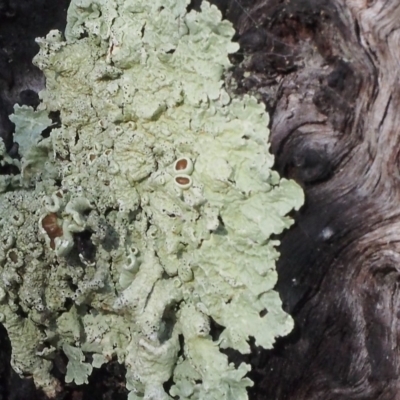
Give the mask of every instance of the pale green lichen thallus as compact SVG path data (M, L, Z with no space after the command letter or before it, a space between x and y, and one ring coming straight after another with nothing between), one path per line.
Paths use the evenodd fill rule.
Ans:
M0 174L0 319L11 339L13 368L20 374L32 375L36 385L53 397L61 385L51 373L54 356L62 350L68 358L65 382L86 383L92 371L113 358L125 365L129 400L148 399L246 400L251 381L246 375L251 367L243 363L236 368L220 350L230 348L248 354L250 336L258 346L271 349L276 337L288 334L294 323L282 309L278 293L273 290L276 280L277 241L269 239L293 224L287 213L300 207L304 199L301 189L272 170L273 161L268 142L268 115L254 97L233 98L226 90L222 76L230 66L228 55L238 50L232 24L222 20L217 8L204 1L200 12L187 11L188 0L71 0L65 37L57 30L38 40L40 51L33 61L45 74L47 88L40 93L41 103L37 109L16 106L11 117L16 126L15 140L19 143L21 160L9 158L1 142L0 163L14 173ZM50 112L60 112L61 126L52 128L49 138L40 133L53 124ZM210 336L212 320L222 328L218 339ZM168 394L163 384L173 379Z

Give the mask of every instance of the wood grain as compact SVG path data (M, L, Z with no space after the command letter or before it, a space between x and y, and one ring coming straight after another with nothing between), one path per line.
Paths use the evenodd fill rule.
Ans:
M235 64L227 85L237 84L237 93L252 93L265 103L271 114L271 148L276 157L276 167L284 176L293 178L303 186L306 194L306 205L296 216L296 226L282 237L278 289L287 311L292 314L296 322L296 329L289 337L280 339L273 351L263 352L255 348L251 359L256 386L252 392L252 399L275 400L323 400L356 399L385 400L400 399L399 309L400 235L399 125L400 111L400 3L396 0L302 0L280 1L272 0L240 1L232 0L219 5L226 17L234 23L242 50L231 58Z

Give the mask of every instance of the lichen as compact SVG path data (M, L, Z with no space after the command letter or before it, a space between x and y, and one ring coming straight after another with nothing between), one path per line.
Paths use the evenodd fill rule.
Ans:
M250 96L231 98L224 87L223 74L230 65L228 55L239 48L232 40L234 31L230 23L222 20L217 8L204 1L200 12L187 11L188 0L71 0L65 37L57 30L38 40L40 51L33 61L46 76L46 90L40 93L41 103L37 110L16 108L14 119L18 124L22 160L16 162L20 172L1 185L0 292L0 312L13 348L13 366L19 373L32 374L36 384L54 396L60 385L50 374L51 360L59 350L69 358L66 380L84 384L93 368L114 357L127 368L126 382L130 399L232 399L247 399L249 365L234 366L220 349L231 348L243 353L250 353L249 338L254 337L256 345L271 349L276 338L292 330L292 320L282 309L278 293L273 290L276 280L277 241L270 238L293 224L287 213L302 206L303 193L294 182L281 179L274 170L268 142L268 116L263 106ZM43 137L40 131L50 125L49 112L60 112L61 125ZM221 327L219 338L211 337L211 323ZM174 383L167 394L163 384L171 379ZM13 163L2 150L3 162ZM91 353L93 362L85 361L85 353Z

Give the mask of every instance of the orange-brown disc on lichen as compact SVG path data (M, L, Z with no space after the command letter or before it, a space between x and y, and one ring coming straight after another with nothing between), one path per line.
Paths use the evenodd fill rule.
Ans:
M58 224L57 214L55 213L50 213L43 218L41 222L43 228L47 234L50 240L50 246L54 251L55 247L55 244L54 239L63 235L63 233L62 226L61 228Z
M184 158L182 158L177 161L175 165L175 170L179 171L181 170L185 170L188 164L188 161Z

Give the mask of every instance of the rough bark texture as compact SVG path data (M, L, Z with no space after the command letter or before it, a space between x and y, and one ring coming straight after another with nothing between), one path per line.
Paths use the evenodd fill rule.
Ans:
M272 149L276 156L276 167L286 176L293 177L305 188L307 204L296 217L296 227L286 234L282 240L278 288L286 308L296 320L296 330L288 337L280 340L274 351L263 353L253 374L259 383L254 391L254 399L326 400L347 399L400 399L399 334L400 222L398 157L400 136L398 131L400 98L399 84L400 60L400 3L396 0L294 0L278 1L274 0L234 1L226 3L225 14L236 26L243 55L235 58L236 64L233 74L238 83L238 92L256 92L272 112Z
M400 100L400 1L391 0L212 0L234 24L241 50L231 58L235 65L226 80L237 93L252 93L265 103L271 115L272 150L276 156L276 166L283 175L297 180L306 191L306 205L296 216L296 226L282 237L278 288L286 309L295 319L296 327L292 335L279 339L273 351L256 349L245 359L253 364L251 375L256 384L250 393L251 400L400 400L399 308L400 256L400 196L398 112ZM39 89L42 76L28 63L37 50L32 38L45 34L51 28L62 26L68 1L32 0L19 2L17 7L0 0L0 115L0 133L12 153L12 128L7 115L23 89ZM84 389L65 388L64 399L107 399L104 381L104 376L113 376L114 388L119 387L121 371L103 371ZM1 383L0 399L34 399L33 389L28 395L15 392L22 385L3 362L0 366ZM16 42L10 69L10 38ZM196 9L201 1L194 0L190 6ZM2 349L6 339L0 330ZM30 16L36 16L38 23L32 23ZM23 48L34 49L28 55Z

